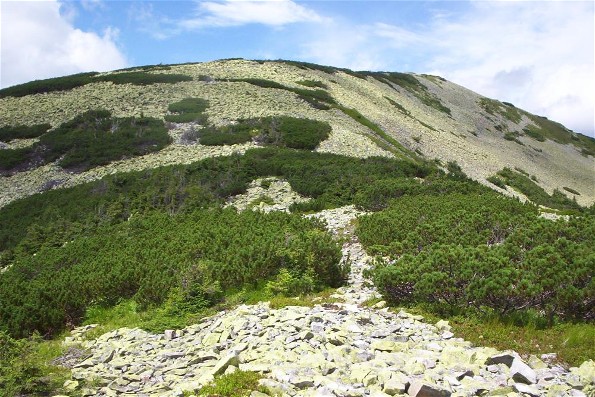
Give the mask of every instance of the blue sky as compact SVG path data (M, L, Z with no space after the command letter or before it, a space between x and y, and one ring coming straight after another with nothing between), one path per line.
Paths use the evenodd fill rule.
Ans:
M252 59L285 59L300 60L360 70L408 71L437 74L484 95L513 103L525 109L561 122L576 131L593 136L595 120L594 1L431 1L296 1L286 0L252 1L230 0L186 1L0 1L1 33L1 58L0 85L4 87L32 80L92 70L101 71L137 65L205 61L233 57Z

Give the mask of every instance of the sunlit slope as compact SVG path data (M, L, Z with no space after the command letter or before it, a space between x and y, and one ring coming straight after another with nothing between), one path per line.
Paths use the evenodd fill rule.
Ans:
M332 129L330 136L314 150L357 157L392 156L431 160L438 159L445 165L449 161L456 161L467 175L501 191L505 191L485 180L507 167L527 174L550 194L557 189L586 206L595 202L594 141L554 123L498 101L488 99L439 77L415 74L354 72L346 70L292 62L262 62L239 60L226 60L206 63L163 66L85 76L66 90L37 93L25 84L20 91L0 90L0 126L31 125L47 123L55 128L88 110L106 109L116 118L140 116L162 119L169 113L168 106L185 98L201 98L208 101L207 115L209 123L215 126L225 126L238 120L274 116L288 116L328 122ZM6 170L0 178L0 205L54 187L69 186L119 172L151 168L166 164L189 163L203 158L230 154L259 146L259 142L247 142L234 145L208 146L180 139L191 128L201 129L199 125L166 123L172 143L157 151L137 156L127 156L87 170L62 169L56 161ZM34 147L39 138L5 140L0 146L6 150ZM134 81L137 72L146 75L184 76L168 82Z

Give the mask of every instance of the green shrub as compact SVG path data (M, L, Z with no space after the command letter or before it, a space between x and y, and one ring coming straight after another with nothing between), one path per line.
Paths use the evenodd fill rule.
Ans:
M563 187L563 189L575 195L580 195L580 193L574 189L573 189L569 187Z
M301 119L290 117L277 117L264 120L268 128L263 129L260 137L265 142L296 149L312 150L316 148L323 140L327 139L331 131L330 125L324 122L307 119Z
M329 88L321 81L317 80L300 80L302 81L297 81L297 85L298 84L311 88L320 88L325 89Z
M48 124L39 124L37 125L26 126L24 125L10 126L6 126L0 127L0 141L8 142L14 139L20 139L35 138L40 136L47 132L52 126Z
M252 138L251 130L248 125L241 123L220 127L209 126L200 131L199 136L200 136L199 141L202 145L215 146L239 144L249 142Z
M547 139L540 133L538 129L537 129L533 126L529 126L523 129L523 130L527 136L528 136L538 141L543 142Z
M20 97L28 95L58 91L70 90L74 88L88 84L94 81L92 77L98 74L97 72L92 72L88 73L83 73L62 77L53 78L42 80L37 80L5 88L0 90L0 98L9 97Z
M553 208L567 210L580 210L581 207L574 201L569 199L568 197L558 190L554 190L553 194L549 195L545 190L535 183L535 181L530 177L520 172L512 170L508 168L505 168L497 173L497 175L506 185L510 186L524 194L526 196L533 202L537 204Z
M201 98L186 98L178 102L168 105L168 110L174 114L166 115L165 118L166 121L181 123L193 122L197 122L201 124L206 124L207 120L207 116L203 113L209 107L209 101Z
M235 210L205 209L178 216L172 216L158 212L143 216L133 217L129 222L101 227L84 237L78 237L64 246L44 246L34 255L19 253L11 268L0 276L0 330L5 330L15 337L23 337L36 330L46 334L56 334L67 324L79 324L89 305L113 306L123 299L133 298L142 308L161 304L171 297L180 311L197 310L213 305L221 299L223 291L251 286L275 277L282 268L302 276L296 282L296 288L303 290L307 288L320 289L326 286L337 287L343 283L346 275L339 262L341 255L339 246L319 224L296 215L280 213L265 214L249 211L238 214ZM314 280L312 285L299 284L308 277Z
M392 73L382 72L371 72L366 73L379 81L392 87L391 83L399 86L405 89L415 96L424 104L446 114L450 115L451 111L449 108L442 104L438 97L431 93L414 75L406 73L390 72Z
M0 172L9 172L17 167L25 169L29 168L29 164L32 159L34 151L32 148L22 148L18 149L0 149Z
M85 170L117 160L128 157L141 155L160 150L172 141L162 121L148 117L138 118L133 117L125 118L112 118L110 112L103 110L95 110L86 112L63 124L56 129L42 136L39 142L39 146L43 147L43 159L47 162L58 160L60 165L65 168L74 168L78 170Z
M179 74L167 74L149 73L142 71L131 71L133 72L113 73L101 76L95 78L94 81L107 81L118 84L149 85L159 83L175 84L179 82L192 81L192 77L190 76Z
M395 304L429 304L441 313L456 314L472 310L492 310L502 315L521 310L534 309L542 313L551 325L555 317L566 319L590 319L594 318L595 285L591 279L595 258L590 248L594 242L595 217L576 217L567 222L553 222L535 217L535 208L494 194L470 195L451 194L444 196L426 197L423 201L407 197L394 200L388 210L360 218L357 232L363 245L371 251L390 258L390 262L380 261L373 272L374 281L385 298Z
M38 80L6 88L0 90L0 98L9 97L20 97L35 94L69 90L95 82L110 81L116 84L123 84L146 85L158 83L175 83L185 81L191 81L193 77L179 74L160 74L148 73L144 71L130 71L132 72L115 73L99 76L97 72L83 73L61 77L42 80Z
M487 181L503 189L506 189L506 183L499 177L495 175L494 175L487 178L486 177Z

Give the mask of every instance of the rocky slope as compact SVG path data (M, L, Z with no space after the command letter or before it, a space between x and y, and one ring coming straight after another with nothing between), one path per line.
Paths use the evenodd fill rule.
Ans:
M149 69L150 74L181 74L192 77L191 81L168 84L133 85L99 81L69 90L15 97L7 96L0 98L0 127L8 125L49 123L54 127L89 109L108 109L117 117L142 115L163 118L167 113L168 105L187 97L199 97L209 100L208 117L213 124L223 125L237 119L267 116L288 115L324 121L332 126L332 134L315 150L358 157L379 156L415 156L413 152L428 159L440 159L443 163L456 160L470 177L494 187L485 180L505 167L521 169L536 178L539 184L550 194L555 189L563 191L582 204L589 205L595 201L595 178L592 150L595 142L550 123L543 127L547 121L506 104L486 98L436 76L393 74L393 81L383 74L357 73L331 68L287 62L262 62L239 60L228 60L205 63L177 65ZM241 152L255 145L251 143L235 146L209 147L181 142L179 137L186 125L172 125L170 133L175 143L156 153L115 162L80 173L67 172L54 163L0 178L0 206L48 188L73 185L118 172L150 168L173 163L187 163L209 157ZM339 106L324 110L313 107L289 89L324 89ZM381 129L380 133L349 116L343 109L354 109ZM263 79L281 84L288 89L262 87L241 79ZM28 147L37 139L24 139L1 144L2 148ZM530 137L530 129L544 135L538 140ZM542 138L551 133L557 141ZM507 194L515 194L509 187Z
M179 396L197 389L211 381L215 375L228 373L238 370L255 371L264 375L259 383L268 390L269 395L298 396L470 396L484 394L506 396L585 396L595 393L595 365L592 360L568 371L534 356L524 359L514 352L499 352L491 348L473 346L452 333L446 320L433 325L423 322L423 318L403 312L390 312L381 302L371 307L361 306L364 301L377 296L376 292L364 278L362 272L368 265L369 258L350 230L350 223L359 213L351 206L310 215L325 219L331 232L349 238L343 249L343 260L350 260L352 264L349 285L340 289L334 297L342 302L308 307L291 306L274 310L266 303L250 306L244 305L216 315L181 330L169 330L162 334L151 334L139 329L119 329L88 341L84 336L93 326L79 327L65 340L66 344L81 344L88 352L87 358L72 367L72 380L66 383L66 388L90 396ZM253 392L253 396L263 396L261 392Z

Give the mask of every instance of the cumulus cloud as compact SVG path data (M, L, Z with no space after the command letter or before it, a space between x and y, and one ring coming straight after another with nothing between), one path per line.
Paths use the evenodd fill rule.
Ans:
M355 26L343 23L318 32L303 47L302 56L316 62L329 63L358 69L362 59L374 60L370 64L374 69L435 73L484 95L513 103L527 110L561 122L570 128L589 135L594 135L595 101L593 88L595 84L593 2L540 2L538 6L531 2L471 2L464 10L457 13L437 12L433 18L414 28L383 23ZM342 33L349 30L356 33L346 36ZM351 42L344 45L345 36Z
M127 65L127 60L116 44L117 30L110 27L100 34L83 31L74 27L72 21L72 15L60 13L60 3L56 1L14 2L4 2L0 3L1 11L1 59L0 86L5 87L33 80L89 71L102 71L120 68Z

